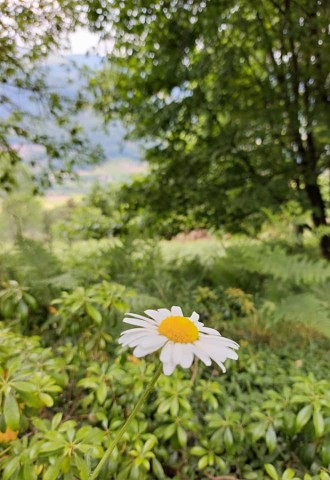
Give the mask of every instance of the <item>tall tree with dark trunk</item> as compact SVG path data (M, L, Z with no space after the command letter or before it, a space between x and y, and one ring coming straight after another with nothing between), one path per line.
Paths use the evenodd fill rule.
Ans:
M146 156L151 166L150 173L143 182L135 182L130 192L142 190L147 197L147 209L169 222L176 216L191 216L198 222L237 230L260 224L263 217L262 208L268 208L275 211L287 200L296 199L305 210L310 210L315 227L327 226L326 199L320 185L329 166L329 88L328 65L330 50L328 37L329 3L322 0L311 2L307 0L267 0L260 2L253 0L155 0L151 2L111 0L107 3L114 41L114 47L109 57L110 65L94 83L98 106L107 117L119 116L135 126L134 135L152 140ZM322 255L330 259L330 238L324 233L321 242Z

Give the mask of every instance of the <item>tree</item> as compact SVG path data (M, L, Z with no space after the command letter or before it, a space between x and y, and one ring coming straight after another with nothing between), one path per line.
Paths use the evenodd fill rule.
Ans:
M266 207L276 212L285 201L296 199L305 210L310 210L315 227L327 226L326 200L320 189L320 180L329 167L329 127L327 109L330 100L327 66L330 51L327 36L329 4L322 0L311 2L307 0L267 0L260 2L253 0L155 0L147 3L140 0L110 0L114 48L109 57L110 65L94 83L98 106L108 118L118 115L135 126L134 135L152 140L146 154L152 170L145 180L134 183L130 191L132 196L142 190L147 201L149 211L166 220L178 215L192 215L198 222L237 230L260 224L263 218L262 209ZM321 246L323 255L330 259L330 236L322 235Z
M46 187L55 180L60 180L73 173L75 165L80 162L93 162L102 157L99 150L89 145L74 117L75 113L85 104L82 92L78 92L75 98L63 95L55 88L48 85L45 61L51 53L58 54L59 49L67 44L67 35L85 22L83 14L84 8L78 0L39 0L35 1L5 0L0 3L0 189L11 190L18 183L23 171L29 166L37 187ZM27 146L31 155L24 155Z

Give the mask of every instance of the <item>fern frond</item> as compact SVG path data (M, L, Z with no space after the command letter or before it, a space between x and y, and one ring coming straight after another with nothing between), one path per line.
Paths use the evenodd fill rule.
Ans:
M330 277L330 266L324 259L314 260L300 254L291 255L286 253L285 250L278 246L273 249L267 246L262 246L258 244L251 244L230 248L227 252L227 259L233 261L232 266L241 269L254 273L271 276L276 279L298 285L303 284L308 285L325 283Z
M330 338L330 301L326 298L322 296L318 296L314 291L296 294L292 294L283 299L278 305L271 302L265 302L263 306L260 310L261 317L267 317L271 324L282 322L289 322L296 325L300 323L312 328L316 331Z

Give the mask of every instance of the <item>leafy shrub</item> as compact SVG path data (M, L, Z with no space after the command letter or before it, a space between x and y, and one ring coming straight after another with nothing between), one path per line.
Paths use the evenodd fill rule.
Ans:
M53 233L56 237L71 241L89 239L100 239L106 237L111 236L114 228L110 218L104 216L99 208L85 205L79 205L73 208L69 217L58 221L53 227Z
M0 336L0 383L1 401L0 405L1 417L0 422L2 432L8 427L14 431L28 428L27 419L41 411L44 406L51 407L54 403L54 398L62 389L68 379L66 372L66 365L63 359L53 357L50 349L45 349L40 346L40 340L36 337L23 337L12 332L1 325Z
M330 456L330 385L328 377L329 342L319 335L328 328L328 266L322 262L289 253L282 247L265 246L256 241L246 245L232 243L229 247L208 251L207 243L195 254L169 256L153 242L136 241L128 238L124 240L77 241L71 245L61 242L47 248L34 241L19 241L2 262L0 300L1 315L12 329L0 329L0 358L1 366L0 477L6 480L61 480L86 479L136 403L154 369L153 356L146 361L136 358L117 346L116 340L120 329L119 319L126 310L141 311L147 307L180 303L184 309L199 311L204 322L239 340L242 346L238 362L229 366L227 375L223 376L215 369L206 369L196 362L191 371L178 371L170 377L161 377L148 402L124 436L100 476L100 480L111 478L132 480L217 478L222 475L251 480L274 479L325 480L329 474ZM42 339L22 336L13 331L19 327L24 332L42 331ZM317 333L310 342L311 314ZM293 273L288 275L287 264Z

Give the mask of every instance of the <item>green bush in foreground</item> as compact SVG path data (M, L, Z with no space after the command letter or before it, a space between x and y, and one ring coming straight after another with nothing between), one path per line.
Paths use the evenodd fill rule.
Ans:
M248 480L263 479L266 475L273 479L327 479L330 462L330 384L326 362L317 348L310 346L298 352L296 346L281 348L281 355L266 346L252 348L244 340L237 364L231 363L227 375L220 375L217 369L205 369L195 363L192 371L178 371L170 377L161 377L148 403L133 423L113 454L99 480L123 479L210 478L225 474ZM0 380L1 402L1 432L18 431L18 439L2 444L0 455L0 470L2 480L38 479L49 480L87 479L89 474L133 407L153 372L154 366L127 354L110 343L106 351L85 353L80 345L42 348L37 337L25 338L3 328L0 332L0 358L2 367Z

